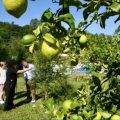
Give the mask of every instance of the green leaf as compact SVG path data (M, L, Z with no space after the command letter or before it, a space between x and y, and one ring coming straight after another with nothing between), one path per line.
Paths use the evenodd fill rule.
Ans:
M62 21L68 24L72 30L73 29L75 28L74 18L72 14L68 13L67 14L61 15L58 17L57 21Z
M101 6L101 4L103 0L98 0L98 2L94 7L95 10L98 10Z
M83 16L85 21L86 20L90 14L88 11L88 8L87 8L83 11Z
M101 74L97 72L92 72L92 76L93 76L99 79L101 76Z
M84 22L82 21L78 24L78 28L81 28L82 27L86 24L88 23L85 21Z
M105 23L108 18L112 16L116 15L116 12L110 11L106 11L108 12L104 12L101 17L100 22L100 26L103 28L105 28Z
M52 26L50 22L42 22L34 31L33 29L33 34L34 32L35 36L38 36L41 32L43 34L48 31L49 27L53 27ZM43 31L44 31L44 32L43 33Z
M53 13L49 10L51 9L47 9L43 14L41 18L41 21L44 22L51 21L53 18Z
M95 118L92 120L101 120L101 112L97 112L97 114Z
M102 83L101 87L102 85L102 90L103 92L109 89L109 81L105 81L104 83Z
M68 0L60 0L59 3L59 5L68 6L67 3L68 5Z
M57 120L63 120L64 116L64 114L57 114L56 119Z
M91 13L95 11L95 5L97 5L93 2L90 2L87 7L83 12L84 21L85 20L86 20Z
M113 2L111 6L108 7L115 12L120 12L120 3L114 2Z
M101 16L100 22L100 26L103 28L105 28L105 22L107 18L105 16Z
M83 113L86 119L88 119L92 117L93 116L93 112L92 111L86 112L88 111L83 111Z
M97 104L99 101L99 99L97 95L94 97L94 102Z
M99 91L100 89L101 91L101 82L100 77L101 79L101 74L96 72L92 72L92 75L93 81L96 87L97 85Z
M40 26L41 29L41 33L44 34L45 34L50 31L50 29L52 26L53 25L49 22L42 22Z
M81 9L83 7L81 2L79 1L81 0L70 0L70 2L68 2L69 6L74 6L78 8L76 9Z
M54 109L54 102L53 98L49 98L45 103L45 107L47 110L51 110Z
M66 8L62 7L63 8L59 9L57 15L58 13L57 17L58 16L69 13L69 7L64 7Z
M60 0L59 5L62 5L66 7L70 6L74 6L78 9L80 9L84 6L82 6L82 2L79 1L81 0Z
M41 27L41 28L48 27L52 27L52 24L49 22L42 22Z
M43 37L45 40L51 44L55 45L57 41L54 37L54 35L53 37L50 33L46 33Z
M83 118L82 117L77 115L78 114L74 114L70 115L70 120L83 120Z
M41 33L40 26L38 26L34 31L33 29L33 33L36 35L34 36L37 36Z
M117 23L120 19L120 14L117 19L116 18L115 23Z
M117 105L113 105L111 111L111 112L116 113L117 109Z
M116 82L116 83L120 83L120 75L117 75Z
M111 114L107 112L103 112L100 114L104 117L103 118L107 119L111 117Z

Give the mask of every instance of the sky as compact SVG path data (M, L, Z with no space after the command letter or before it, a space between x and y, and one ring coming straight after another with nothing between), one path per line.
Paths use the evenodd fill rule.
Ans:
M56 3L53 4L51 1L53 0L37 0L33 2L34 1L28 0L28 6L27 10L19 19L12 16L7 13L4 8L2 2L2 0L0 0L0 21L5 22L7 22L12 23L10 22L14 21L14 23L18 25L23 26L30 23L31 19L38 18L36 19L40 19L40 18L42 14L46 9L51 8L52 12L56 12L57 9L61 7ZM108 35L112 35L116 29L117 29L120 24L120 20L117 24L114 23L115 17L111 17L111 18L107 20L106 24L106 28L104 29L100 28L99 24L95 23L94 23L87 28L87 32L88 31L94 34L99 33L97 34L103 33ZM80 9L77 13L77 11L75 7L73 7L70 9L75 19L75 21L76 27L80 21L81 20L83 20L82 12Z

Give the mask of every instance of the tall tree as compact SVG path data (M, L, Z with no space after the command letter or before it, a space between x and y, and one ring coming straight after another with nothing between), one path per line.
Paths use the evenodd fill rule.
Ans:
M33 30L34 29L39 25L40 21L37 19L32 19L30 22L30 26Z

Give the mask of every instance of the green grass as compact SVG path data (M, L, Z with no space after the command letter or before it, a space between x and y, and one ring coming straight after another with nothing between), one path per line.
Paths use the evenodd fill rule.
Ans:
M0 105L0 120L54 120L56 119L52 119L48 117L45 113L45 109L43 105L45 101L43 99L44 97L42 95L38 94L39 92L40 94L40 90L37 90L37 93L38 97L37 102L36 100L35 106L30 103L25 103L24 101L26 98L26 91L25 82L23 78L21 77L19 77L18 80L16 90L16 94L14 100L14 102L17 106L18 104L18 107L7 112L4 112L3 110L3 106ZM80 86L80 82L82 84L84 83L83 80L81 80L70 78L69 80L68 78L67 84L71 85L74 89L76 89Z
M39 98L35 104L35 108L31 103L25 103L24 101L26 98L25 91L26 91L25 87L25 83L23 79L22 78L18 78L18 81L16 89L16 94L14 102L16 104L18 104L18 107L14 109L10 110L12 111L4 112L3 110L3 106L0 106L0 120L48 120L47 116L44 113L43 102L42 98Z

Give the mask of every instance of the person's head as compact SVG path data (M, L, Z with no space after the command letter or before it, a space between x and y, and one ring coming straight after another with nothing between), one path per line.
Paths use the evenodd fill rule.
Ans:
M6 66L6 62L0 62L0 66L1 68L5 68Z
M8 61L7 62L7 67L10 68L16 68L16 61L14 60L10 60Z
M22 66L27 68L29 65L29 64L26 60L22 60L21 63Z

